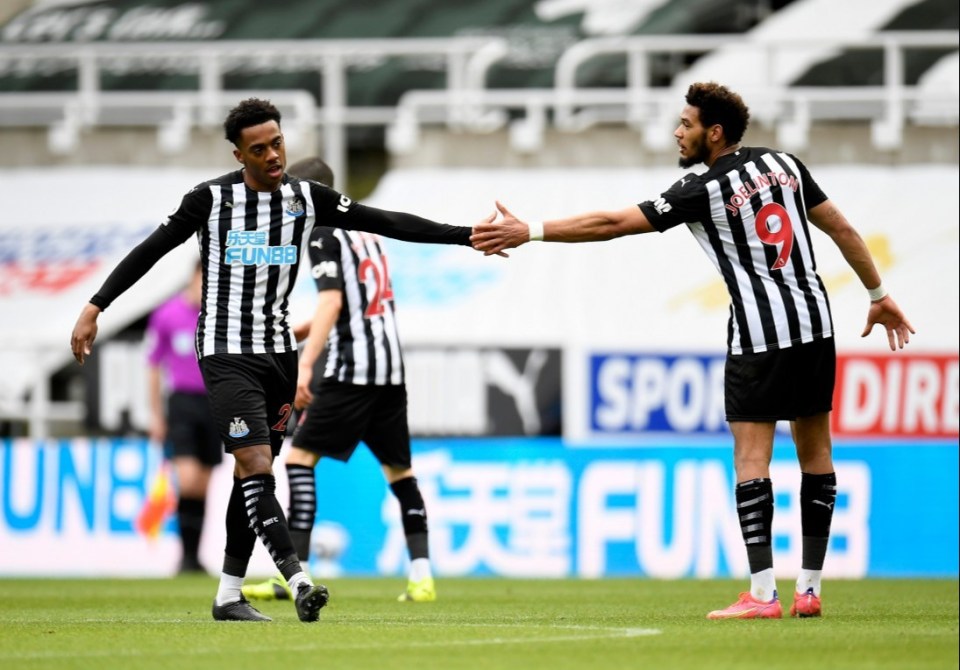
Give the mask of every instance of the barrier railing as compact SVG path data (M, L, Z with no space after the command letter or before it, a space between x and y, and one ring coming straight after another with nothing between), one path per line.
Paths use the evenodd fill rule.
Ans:
M901 145L904 126L909 117L924 123L957 124L960 114L956 87L904 85L904 55L907 50L959 48L958 32L944 31L887 32L856 39L749 41L738 35L660 35L586 39L568 48L557 61L554 88L513 91L479 90L471 92L475 105L468 116L476 131L487 132L506 124L509 110L522 110L526 115L512 122L510 134L514 149L532 151L540 148L549 110L556 129L576 133L601 123L625 124L642 132L645 145L659 151L670 145L689 77L681 73L670 87L653 87L650 82L651 60L653 56L703 54L722 48L754 53L757 66L752 83L737 87L750 103L753 118L777 128L778 141L786 149L801 149L807 144L811 123L817 120L859 120L871 123L873 145L884 150ZM883 53L883 85L877 86L792 87L777 78L777 63L800 49L840 50L880 49ZM396 120L388 132L388 146L401 153L414 149L419 123L437 121L437 111L456 103L446 91L410 91L399 102ZM594 58L619 54L626 58L626 86L619 88L594 88L577 85L579 69Z
M184 146L189 128L219 126L227 109L236 103L237 95L257 94L253 91L224 91L224 75L235 72L316 72L321 78L322 107L307 91L272 91L262 93L294 111L288 131L307 125L322 127L325 158L337 174L346 174L346 127L352 125L387 125L395 115L394 107L350 107L347 101L347 84L351 69L372 67L390 57L428 58L431 67L446 73L446 91L463 95L484 86L487 68L508 51L503 39L483 37L340 40L277 40L139 43L39 44L0 45L0 75L77 71L77 90L39 93L0 93L0 126L50 126L49 142L52 152L68 153L75 147L81 128L98 125L129 124L157 125L159 148L174 153ZM103 72L123 74L185 72L196 75L196 91L168 91L106 92L101 85ZM450 122L455 124L460 106L449 106Z
M813 121L833 119L856 119L871 123L873 143L879 148L896 148L908 120L956 125L959 117L957 87L904 85L904 53L910 49L958 49L958 33L950 31L884 32L862 38L811 40L750 40L741 35L660 35L586 39L570 47L558 58L553 88L495 90L486 88L488 71L509 52L504 39L476 37L403 39L246 41L0 45L0 73L77 71L76 91L0 94L0 126L48 126L50 150L66 154L75 147L81 128L97 125L156 125L160 150L175 153L184 147L191 127L217 126L239 92L223 90L223 75L235 72L272 72L315 71L321 78L322 106L305 90L245 91L241 93L269 95L286 113L285 131L294 134L308 127L322 128L325 157L337 173L346 174L346 129L350 126L386 126L388 147L397 153L414 150L421 125L440 124L463 131L489 132L511 123L510 134L515 150L536 151L549 124L564 132L578 132L600 123L624 124L641 132L646 146L657 151L668 146L686 78L682 72L668 88L650 85L651 59L656 56L679 56L737 49L755 54L754 82L739 89L749 99L755 120L777 127L778 139L785 149L803 149ZM802 49L882 49L884 61L883 85L867 87L792 87L777 79L777 63ZM396 107L349 106L346 85L352 69L367 68L391 57L440 59L432 65L446 73L445 89L407 92ZM198 87L192 91L108 92L101 88L102 73L194 72ZM578 72L592 58L619 54L626 58L626 82L624 87L599 89L577 85ZM510 122L510 112L518 110L525 115Z

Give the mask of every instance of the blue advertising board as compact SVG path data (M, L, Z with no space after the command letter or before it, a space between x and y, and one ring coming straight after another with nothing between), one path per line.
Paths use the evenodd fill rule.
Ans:
M557 438L481 440L419 440L415 445L415 468L428 505L432 559L440 574L584 577L641 575L662 578L746 576L748 569L735 510L732 447L729 440L691 446L676 443L659 446L568 448ZM958 451L956 443L839 444L835 449L838 495L826 573L837 578L958 575ZM396 505L371 454L361 448L348 465L323 460L318 469L318 524L337 528L341 544L325 551L343 572L353 574L394 574L404 570L405 546ZM799 498L800 472L788 437L777 442L771 470L775 493L774 552L777 573L797 574L802 555ZM918 514L908 500L920 500L936 514Z
M702 578L746 576L748 569L735 510L732 447L728 438L693 444L677 440L639 446L571 447L558 438L422 439L414 442L414 466L427 506L432 561L437 575L540 577L642 576L660 578ZM157 449L138 439L0 441L0 574L170 574L178 556L175 519L168 519L157 538L144 538L135 524L162 463ZM835 448L838 494L824 575L833 578L958 576L958 445L950 441L876 442L840 442ZM319 576L404 574L408 560L398 506L371 454L361 447L348 464L324 459L317 468L318 510L311 569ZM770 470L775 492L774 558L777 575L795 575L801 566L802 536L799 504L800 475L790 438L780 436ZM223 512L232 479L226 463L215 474L205 534L208 565L215 569L223 552ZM287 499L283 469L278 467L278 497L285 508ZM264 561L250 573L273 569L264 551Z

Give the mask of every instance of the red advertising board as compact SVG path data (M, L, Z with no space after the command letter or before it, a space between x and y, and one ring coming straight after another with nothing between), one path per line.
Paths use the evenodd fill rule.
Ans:
M837 437L912 437L957 438L960 430L960 360L957 353L943 354L910 354L903 351L888 355L854 354L838 355L837 380L832 418L833 435Z

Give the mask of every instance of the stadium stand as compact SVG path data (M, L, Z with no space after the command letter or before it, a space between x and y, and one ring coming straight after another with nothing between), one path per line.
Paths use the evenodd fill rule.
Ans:
M625 24L619 34L646 35L708 35L741 34L751 29L764 20L773 12L783 8L794 0L783 0L775 3L755 2L740 2L736 0L673 0L669 2L650 3L646 5L647 11L632 24ZM578 84L585 86L624 86L628 80L627 68L623 58L609 57L597 57L578 70ZM702 56L701 52L657 54L650 57L648 78L652 85L668 85L676 75Z
M911 120L918 125L946 126L957 125L960 120L957 107L948 100L937 101L937 92L946 92L955 99L960 97L960 53L956 52L942 58L920 76L916 85L922 93L910 116Z
M852 0L838 4L827 0L798 0L771 16L743 35L743 41L716 49L680 75L675 84L682 87L692 81L722 73L731 86L742 89L758 85L788 85L831 50L830 40L840 41L867 37L877 31L897 12L910 4L910 0ZM792 48L773 50L774 62L769 61L770 50L768 46L778 40L786 40ZM805 48L797 48L797 39L809 42ZM824 22L824 16L830 15L830 21Z
M790 83L795 86L857 86L882 85L884 80L883 54L881 49L852 50L844 49L840 54L817 63ZM882 32L907 31L936 31L960 29L960 8L950 0L927 0L905 6L890 20L878 28ZM908 49L904 55L903 84L916 85L921 76L941 60L953 53L949 48Z

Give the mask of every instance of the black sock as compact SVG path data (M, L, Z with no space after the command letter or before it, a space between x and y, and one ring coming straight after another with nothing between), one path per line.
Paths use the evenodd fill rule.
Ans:
M205 515L205 498L194 498L180 497L178 501L178 523L183 552L183 563L189 565L199 565L198 555L200 541Z
M291 539L299 560L305 563L309 558L309 552L310 540L316 513L316 485L314 469L306 466L286 464L289 486L289 497L288 522Z
M829 537L836 498L836 474L832 473L818 475L802 473L800 496L803 545L802 568L806 570L822 570L829 541Z
M248 564L256 542L256 535L250 525L250 521L246 511L242 489L239 478L234 477L234 482L226 513L226 540L223 570L225 574L241 577L245 577Z
M301 570L300 564L293 547L285 517L275 494L276 484L273 474L258 474L239 480L243 491L247 514L254 530L260 538L281 574L288 579Z
M400 504L402 522L407 542L410 559L429 558L428 539L428 530L426 508L415 477L408 477L397 481L390 485L393 492Z
M748 558L751 575L773 567L772 548L772 521L774 509L772 482L767 478L758 478L737 484L735 493L739 520Z

